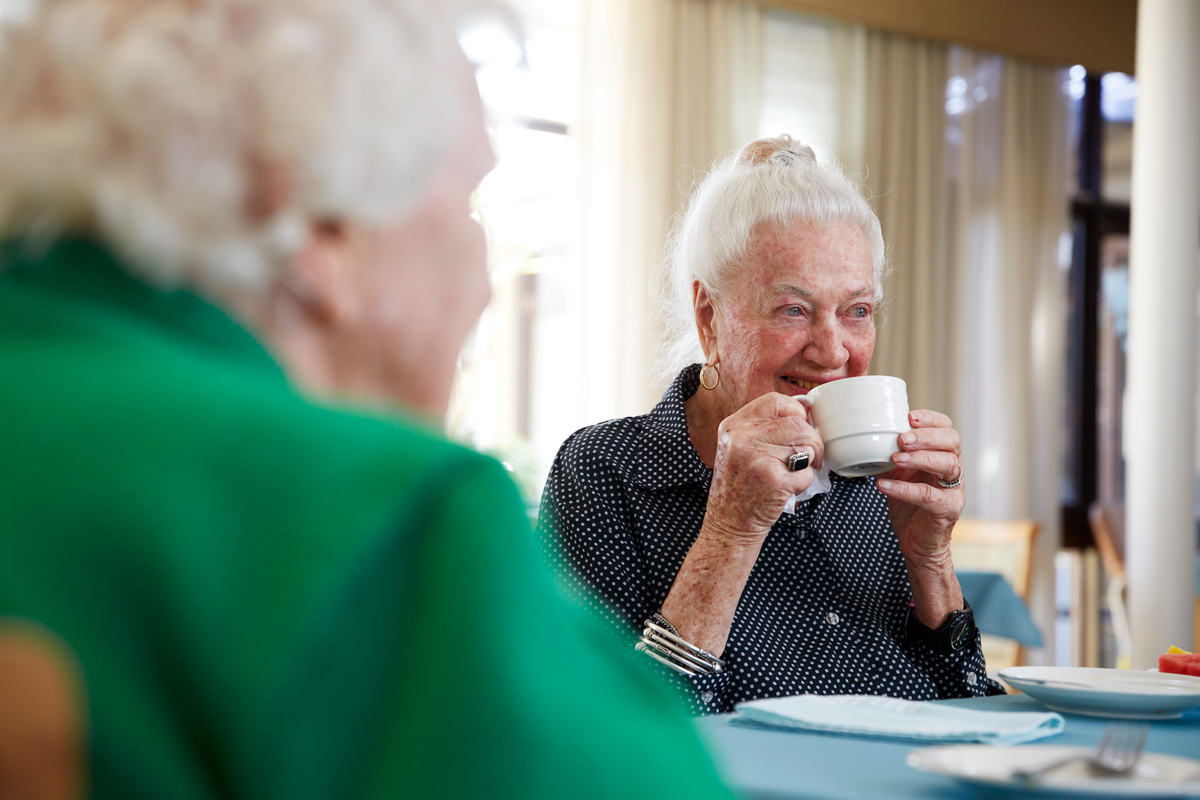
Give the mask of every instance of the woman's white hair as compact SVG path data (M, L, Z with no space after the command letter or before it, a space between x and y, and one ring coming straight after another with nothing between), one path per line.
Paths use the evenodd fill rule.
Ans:
M411 211L456 141L447 132L461 130L467 99L454 81L461 53L448 5L424 0L41 0L30 18L7 31L0 45L0 236L86 234L107 241L145 277L161 284L190 284L218 291L265 287L306 240L311 221L329 219L374 224L392 221ZM281 188L282 205L262 207L262 192Z
M719 303L728 278L742 266L751 237L758 225L802 223L823 226L850 224L861 229L873 260L875 305L882 304L882 284L886 263L885 247L878 218L853 181L838 166L819 164L811 148L783 135L751 142L719 163L699 185L676 224L666 247L667 281L663 306L666 328L666 345L661 363L662 375L666 378L688 364L704 360L694 316L693 282L698 280Z

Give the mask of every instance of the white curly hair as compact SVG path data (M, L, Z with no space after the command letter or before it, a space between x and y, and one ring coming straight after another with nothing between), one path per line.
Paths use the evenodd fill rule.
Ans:
M25 19L7 28L0 52L0 236L89 235L105 241L146 278L162 285L186 284L218 291L264 288L306 241L311 221L331 219L377 224L393 221L412 209L456 142L452 135L466 115L465 99L452 81L454 59L462 59L455 30L471 3L422 0L40 0ZM257 214L264 175L284 189L282 203Z
M719 303L722 298L722 288L743 262L753 232L761 223L786 224L797 222L825 226L850 223L861 230L873 258L875 307L882 304L886 254L879 220L856 184L837 165L820 164L811 148L786 135L751 142L716 165L695 190L684 213L678 219L667 244L662 311L665 324L665 339L659 377L669 378L686 365L704 360L694 316L693 282L698 280Z

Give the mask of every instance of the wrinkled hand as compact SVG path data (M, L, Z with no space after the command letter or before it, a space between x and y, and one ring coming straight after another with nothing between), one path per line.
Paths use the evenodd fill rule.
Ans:
M722 421L719 427L714 472L702 534L718 536L732 543L759 545L781 514L788 499L808 488L814 478L814 467L820 467L824 445L817 432L809 423L806 409L792 397L779 393L769 393L756 399ZM808 469L790 472L787 463L789 456L805 450L812 456Z
M891 457L897 468L882 475L876 484L888 500L889 514L903 554L910 566L920 569L940 570L952 566L950 555L950 536L966 502L962 484L951 489L940 487L938 479L951 483L962 476L961 445L960 436L946 415L931 410L910 411L909 419L912 431L899 436L901 451Z

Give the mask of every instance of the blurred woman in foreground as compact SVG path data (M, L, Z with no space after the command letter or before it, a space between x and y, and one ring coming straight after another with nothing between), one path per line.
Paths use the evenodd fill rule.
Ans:
M493 162L472 75L441 6L418 0L64 0L39 4L34 19L7 34L0 58L0 513L0 615L29 619L58 635L77 655L86 686L95 797L663 796L724 793L693 732L657 687L557 595L542 568L516 491L497 463L447 442L426 425L446 411L458 349L489 297L483 234L470 215L470 196ZM310 393L359 405L400 404L401 418L343 411L308 399ZM632 769L649 752L662 762L652 771Z

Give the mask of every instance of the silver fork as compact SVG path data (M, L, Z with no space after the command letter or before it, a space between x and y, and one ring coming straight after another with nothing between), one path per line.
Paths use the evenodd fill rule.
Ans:
M1134 770L1143 752L1149 726L1118 722L1107 726L1094 754L1083 753L1064 758L1034 769L1018 769L1013 771L1013 777L1028 783L1034 783L1046 774L1070 763L1083 760L1095 774L1105 776L1120 776L1129 774Z

